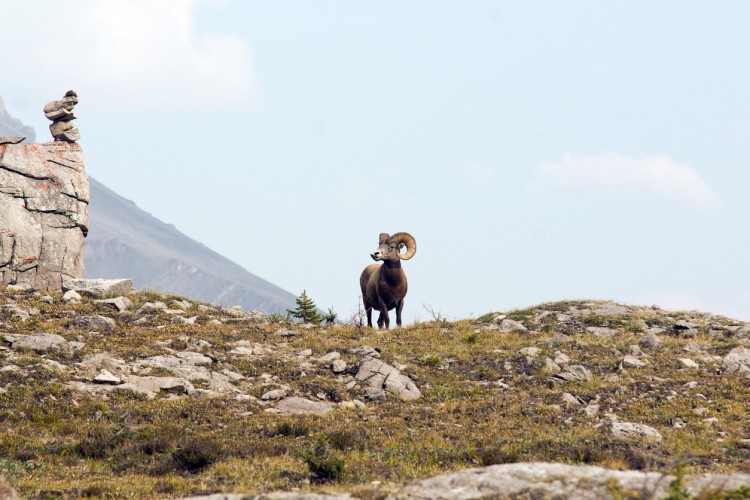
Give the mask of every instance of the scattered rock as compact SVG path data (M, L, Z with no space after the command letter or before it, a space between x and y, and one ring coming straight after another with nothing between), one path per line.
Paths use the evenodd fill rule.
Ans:
M3 337L6 342L9 342L14 350L25 349L29 349L41 354L54 351L58 351L67 348L67 342L62 336L55 334L29 334L25 335L19 334L5 334Z
M286 397L289 391L289 388L278 388L280 389L275 389L267 392L262 395L261 399L265 401L272 401L279 400Z
M567 404L577 406L585 403L584 402L584 401L569 393L563 393L562 398L563 402Z
M639 340L639 345L644 348L655 348L661 345L663 342L654 332L650 332Z
M332 403L317 401L312 401L298 397L288 397L280 400L276 405L276 409L283 415L324 415L333 410L334 406Z
M297 331L289 329L283 328L279 328L281 329L277 330L277 334L282 337L293 337L299 335Z
M728 373L732 373L737 372L746 374L750 373L750 350L744 347L735 347L723 359L723 370Z
M74 319L70 324L70 326L81 330L92 330L106 332L110 332L114 330L116 326L116 323L114 319L99 315L93 316L84 316Z
M550 346L555 346L569 343L574 342L573 338L567 335L560 333L556 333L555 335L546 341L546 344Z
M592 374L590 370L585 367L581 365L570 365L564 372L557 373L552 376L553 379L558 379L568 381L586 381L592 379Z
M82 298L80 294L74 290L69 290L63 294L62 300L66 303L73 304L77 304L81 302Z
M556 362L549 358L545 358L543 362L544 364L542 369L547 373L558 373L562 370L561 368Z
M517 331L524 332L528 330L524 324L519 321L508 319L506 318L501 321L500 326L501 331L506 332L510 332Z
M197 316L186 318L180 315L175 315L171 320L172 323L183 324L190 324L188 325L196 324Z
M340 353L336 351L332 351L325 355L318 358L318 362L322 364L327 365L340 358Z
M620 439L630 440L631 439L644 439L658 441L662 440L661 434L654 428L644 424L625 422L612 422L610 425L610 430L613 436Z
M102 370L100 374L93 379L93 383L100 384L117 385L122 383L122 380L115 376L110 372L106 370Z
M361 363L355 378L366 383L371 388L378 390L384 390L393 394L405 401L415 400L421 397L421 393L412 380L408 377L400 373L397 369L375 357L367 356Z
M128 298L123 296L113 298L97 300L94 302L99 303L107 304L113 306L117 311L122 312L127 310L132 306L132 302ZM71 291L65 293L77 293L71 290Z
M615 334L615 330L611 328L607 327L597 327L593 326L591 327L587 327L586 330L591 333L597 336L602 337L610 337Z
M636 367L638 368L646 366L646 363L631 355L626 355L621 364L622 367L629 368Z
M5 304L2 309L7 313L8 313L15 318L19 319L21 322L25 322L30 319L31 316L30 311L25 310L13 304Z
M685 368L699 368L699 367L698 363L697 363L691 359L687 358L681 358L677 360L681 366Z
M155 302L147 302L142 305L135 313L139 315L150 314L157 314L160 312L167 310L167 306L162 302L159 301Z
M530 357L536 357L540 354L541 350L540 348L531 346L532 347L526 347L519 350L519 354Z

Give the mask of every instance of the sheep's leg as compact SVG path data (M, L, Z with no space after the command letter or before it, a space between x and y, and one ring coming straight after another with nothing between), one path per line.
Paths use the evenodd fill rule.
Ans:
M368 300L364 289L363 290L363 304L365 311L367 319L367 325L368 327L372 327L372 306Z
M372 307L365 306L367 307L365 307L367 319L367 325L368 327L372 327Z
M378 327L382 329L383 328L389 328L389 318L388 311L384 309L379 311L381 312L380 313L378 319Z
M402 311L404 304L403 298L402 300L401 300L397 303L396 310L396 322L398 327L402 327Z

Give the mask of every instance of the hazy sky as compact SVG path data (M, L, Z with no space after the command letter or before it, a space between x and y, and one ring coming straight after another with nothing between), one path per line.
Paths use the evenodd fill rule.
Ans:
M404 264L411 285L405 307L406 321L431 319L423 303L451 319L565 299L610 299L627 303L711 311L750 321L750 1L350 1L26 0L2 5L0 92L11 115L36 128L39 142L50 139L42 106L71 88L79 91L78 122L88 173L143 209L264 278L298 295L304 288L321 308L332 306L344 318L357 308L359 272L370 262L380 232L410 231L419 243L416 256Z

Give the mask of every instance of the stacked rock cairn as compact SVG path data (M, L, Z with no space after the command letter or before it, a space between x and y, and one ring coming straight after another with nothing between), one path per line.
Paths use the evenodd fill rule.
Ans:
M48 102L45 106L43 110L46 117L53 122L50 126L50 130L53 137L56 141L74 142L81 138L78 129L70 122L76 118L73 112L73 108L78 102L78 96L74 90L69 90L62 99Z

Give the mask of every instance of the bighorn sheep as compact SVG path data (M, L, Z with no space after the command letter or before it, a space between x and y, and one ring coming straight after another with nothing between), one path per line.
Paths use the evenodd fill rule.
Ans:
M409 260L416 254L416 241L409 233L399 232L391 236L386 233L380 233L378 249L370 256L377 261L383 261L383 265L373 264L366 267L361 274L360 283L368 326L372 328L372 309L380 312L377 323L379 328L389 328L389 310L396 308L396 323L400 327L402 323L401 316L404 303L404 298L407 293L407 278L401 266L401 260ZM406 245L406 252L401 255L400 250Z

